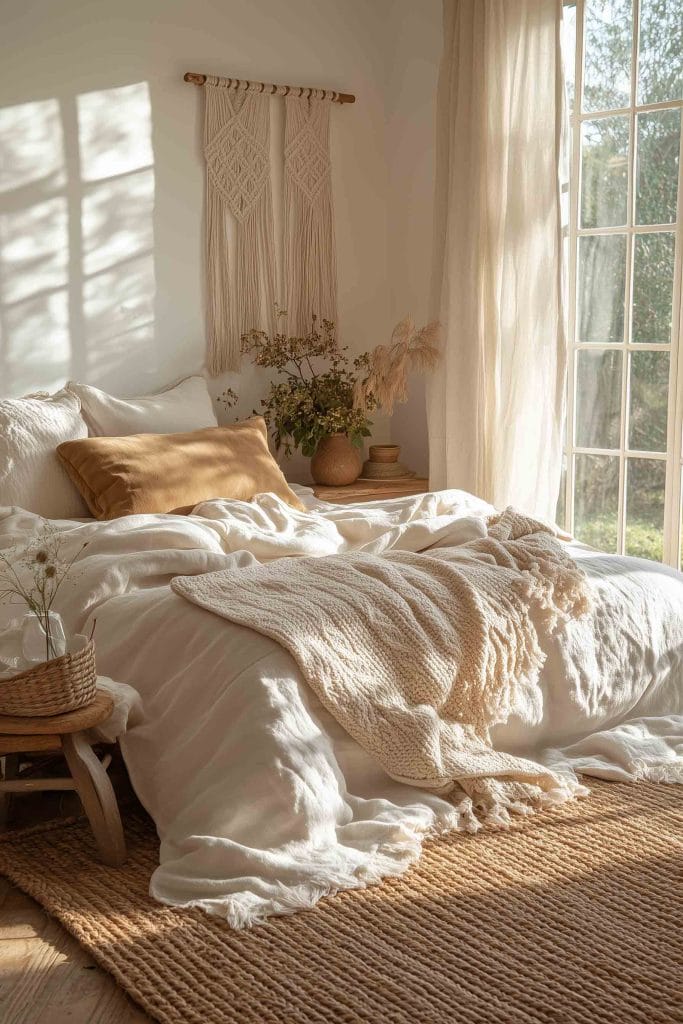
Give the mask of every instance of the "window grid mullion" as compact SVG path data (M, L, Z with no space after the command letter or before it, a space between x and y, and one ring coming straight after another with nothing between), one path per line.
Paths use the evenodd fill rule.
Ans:
M627 448L624 452L622 449L596 448L585 447L576 445L573 450L575 454L600 455L616 457L620 456L623 452L626 458L635 460L642 459L657 461L668 461L669 457L666 452L647 451Z
M640 104L635 104L632 106L619 108L599 110L590 112L580 112L575 115L579 121L583 121L596 119L597 120L612 116L626 115L630 114L632 110L637 113L661 110L676 109L683 108L683 100L673 100L671 101L665 101Z
M626 455L628 444L630 393L631 356L628 347L632 340L632 312L634 245L633 227L635 222L637 141L635 105L637 84L638 49L639 0L633 0L632 19L631 63L629 125L629 143L627 177L627 219L626 256L624 298L624 328L622 364L622 378L618 509L617 548L619 555L624 553L626 544L627 506L627 485L628 465Z
M587 237L613 235L668 233L676 232L676 221L666 224L646 224L640 225L634 224L612 225L599 227L583 228L577 228L577 235L580 237Z
M631 352L670 352L672 348L671 343L659 343L637 342L626 343L620 342L578 342L574 345L577 351L620 351L624 349Z
M565 527L573 536L575 527L575 454L576 363L575 344L577 337L577 319L578 298L577 293L578 271L578 230L579 223L578 208L581 186L581 148L580 144L581 122L575 114L581 110L583 85L584 0L576 0L576 19L574 109L570 122L572 144L570 174L569 258L569 336L567 377L568 381L566 439L567 446L565 490Z
M667 444L670 456L665 497L665 559L668 564L679 567L681 563L682 467L683 459L683 354L680 349L683 343L683 136L683 129L680 137L679 160L679 176L677 198L677 221L674 266L674 288L672 308L672 352L670 366L670 383L668 399L669 414Z

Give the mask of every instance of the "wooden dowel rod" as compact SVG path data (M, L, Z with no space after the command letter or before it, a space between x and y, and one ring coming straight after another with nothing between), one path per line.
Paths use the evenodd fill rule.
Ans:
M314 89L309 87L283 86L273 84L215 76L210 76L200 73L186 72L183 77L185 82L199 86L210 84L225 88L250 90L273 94L286 95L291 94L305 96L320 94L320 98L343 104L355 102L355 96L351 94L341 93L331 90Z

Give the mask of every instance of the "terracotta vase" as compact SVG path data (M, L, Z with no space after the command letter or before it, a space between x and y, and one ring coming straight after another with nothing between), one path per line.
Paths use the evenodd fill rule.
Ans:
M324 438L319 442L315 453L311 460L311 473L315 483L327 486L345 486L353 483L357 478L360 472L362 463L359 453L345 434L332 434Z

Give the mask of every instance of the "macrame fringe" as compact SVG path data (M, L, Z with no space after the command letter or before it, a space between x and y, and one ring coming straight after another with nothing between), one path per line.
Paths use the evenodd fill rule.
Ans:
M208 346L207 365L211 377L240 367L240 336L251 328L273 330L275 310L274 228L270 179L270 126L268 97L252 92L236 93L232 99L228 89L205 88L206 232L207 321ZM236 271L231 270L228 254L230 218L234 222L236 241Z
M336 322L337 306L336 257L329 144L329 103L321 100L286 96L284 204L284 232L285 236L284 273L289 332L302 335L310 329L313 315Z

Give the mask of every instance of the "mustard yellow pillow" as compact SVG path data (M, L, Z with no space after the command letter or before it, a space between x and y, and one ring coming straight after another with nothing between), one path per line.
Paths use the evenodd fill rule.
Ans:
M66 442L58 446L57 453L95 518L107 520L138 513L188 513L201 501L217 498L248 500L263 492L274 493L293 507L303 510L303 506L289 486L268 448L266 424L262 417L254 417L231 426L213 427L186 433L162 434L139 434L120 437L95 437Z

